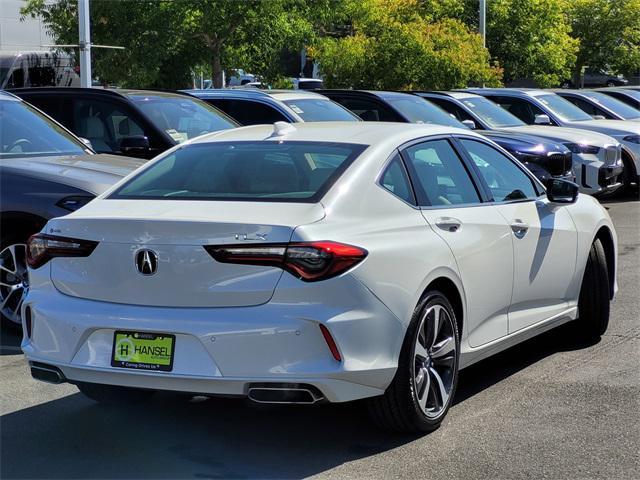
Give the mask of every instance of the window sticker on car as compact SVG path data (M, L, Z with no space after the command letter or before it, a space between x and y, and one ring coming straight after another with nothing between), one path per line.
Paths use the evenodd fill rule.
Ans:
M295 113L299 114L303 114L304 112L301 108L294 104L289 104L289 106Z
M179 143L182 143L188 140L188 134L184 132L178 132L177 130L173 129L167 129L166 132L168 135L172 137L172 139Z

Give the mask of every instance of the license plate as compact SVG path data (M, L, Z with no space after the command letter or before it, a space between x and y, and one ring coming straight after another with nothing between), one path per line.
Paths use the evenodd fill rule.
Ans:
M112 367L128 368L153 371L171 371L173 366L175 335L170 334L158 333L123 331L116 331L114 335L113 348L111 360Z

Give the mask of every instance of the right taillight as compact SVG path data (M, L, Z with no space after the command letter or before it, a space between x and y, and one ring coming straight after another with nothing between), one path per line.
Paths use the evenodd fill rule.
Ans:
M304 281L315 281L324 280L338 275L348 270L363 260L367 256L367 251L359 247L331 241L320 241L316 242L299 242L284 244L268 244L204 246L208 253L216 260L223 263L274 266L285 270Z
M31 268L35 269L45 264L51 259L57 257L88 257L99 243L95 241L85 240L62 237L44 234L31 235L27 243L27 263Z

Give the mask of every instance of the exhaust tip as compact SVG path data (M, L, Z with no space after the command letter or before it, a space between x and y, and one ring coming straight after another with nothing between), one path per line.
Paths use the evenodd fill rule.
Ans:
M250 384L248 390L248 398L253 401L258 403L277 404L314 404L325 399L322 394L315 386L304 384L293 384L267 383L265 384Z
M48 383L57 384L63 383L67 381L64 375L61 370L57 367L38 362L30 362L31 375L34 379Z

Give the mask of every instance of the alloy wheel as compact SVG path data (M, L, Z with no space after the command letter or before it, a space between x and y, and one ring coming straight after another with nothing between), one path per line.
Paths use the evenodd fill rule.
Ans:
M26 262L26 244L14 244L6 247L0 253L0 312L5 318L14 323L21 324L21 315L20 310L29 288L28 274Z
M447 408L453 390L457 357L457 346L452 317L443 305L435 304L428 307L422 317L414 347L413 377L415 394L421 410L429 418L434 419L439 417Z

